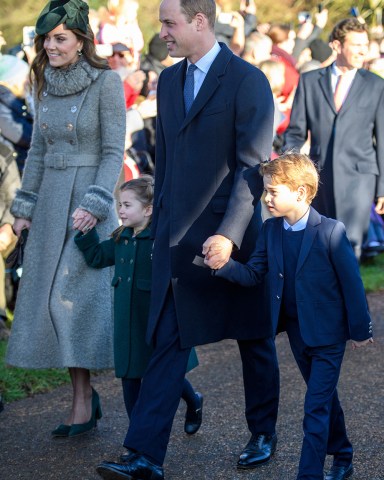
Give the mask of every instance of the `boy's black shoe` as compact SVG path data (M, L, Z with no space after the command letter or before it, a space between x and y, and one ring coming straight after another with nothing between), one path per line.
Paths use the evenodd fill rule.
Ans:
M164 480L163 468L152 463L143 456L138 454L132 455L131 459L123 464L104 461L96 467L97 473L105 480Z
M253 435L241 454L237 463L237 469L251 469L256 467L269 461L276 449L277 441L276 433L272 435L261 434L257 435Z
M325 478L325 480L343 480L348 478L352 476L353 474L353 467L352 463L348 466L341 466L333 465L331 469L327 474Z

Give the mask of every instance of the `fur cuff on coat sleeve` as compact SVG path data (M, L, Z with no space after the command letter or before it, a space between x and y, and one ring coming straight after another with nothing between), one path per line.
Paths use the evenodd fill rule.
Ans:
M29 220L32 220L34 210L38 197L36 193L20 189L17 189L15 197L12 203L10 211L12 215L16 218L21 218Z
M80 208L87 211L97 218L100 222L107 218L111 208L113 204L113 197L111 193L103 187L93 185L90 186L81 203L79 207Z

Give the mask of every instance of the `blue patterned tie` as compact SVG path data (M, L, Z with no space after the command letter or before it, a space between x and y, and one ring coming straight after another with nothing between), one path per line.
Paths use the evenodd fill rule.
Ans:
M190 64L187 71L184 88L184 96L185 110L185 114L187 115L189 111L194 100L194 72L197 68L194 64Z

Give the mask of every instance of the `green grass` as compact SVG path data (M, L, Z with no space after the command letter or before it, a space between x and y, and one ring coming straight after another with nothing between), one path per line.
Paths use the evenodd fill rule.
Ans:
M10 402L40 393L48 391L59 386L70 382L68 371L64 369L29 370L11 367L6 367L4 359L7 341L0 341L0 392L5 402ZM382 290L384 296L384 253L372 259L371 263L361 266L361 272L365 288L367 292L373 292Z
M68 370L51 369L37 370L29 370L12 367L6 367L5 363L6 341L0 341L0 393L5 402L9 402L27 397L39 393L43 393L70 381Z
M383 290L383 296L384 294L384 254L380 254L372 259L370 263L361 266L361 273L365 289L367 293Z

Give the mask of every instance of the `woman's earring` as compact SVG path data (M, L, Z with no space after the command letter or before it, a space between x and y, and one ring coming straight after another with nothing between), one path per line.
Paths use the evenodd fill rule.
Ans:
M81 56L83 54L81 50L77 50L78 57L79 56Z

